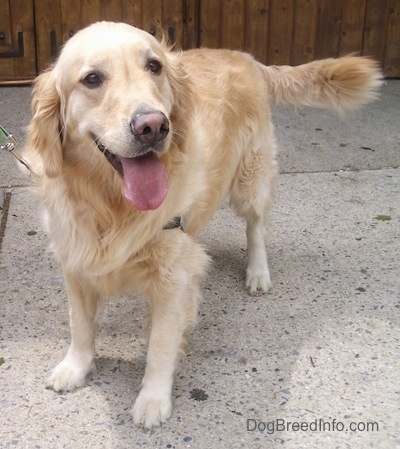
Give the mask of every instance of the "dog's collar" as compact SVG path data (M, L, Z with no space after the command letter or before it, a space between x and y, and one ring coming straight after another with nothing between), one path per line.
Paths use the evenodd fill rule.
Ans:
M181 218L182 217L179 216L175 217L168 223L163 227L163 230L167 230L179 228L180 229L183 231L181 220Z

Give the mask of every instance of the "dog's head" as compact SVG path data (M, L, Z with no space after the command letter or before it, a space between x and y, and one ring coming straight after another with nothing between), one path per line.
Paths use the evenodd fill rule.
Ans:
M178 87L180 70L176 57L152 36L146 32L122 23L99 22L80 31L67 42L54 66L38 77L34 88L32 105L33 117L29 130L30 143L41 156L45 174L49 177L61 176L66 162L71 156L68 152L79 152L76 156L86 163L95 164L99 157L107 159L111 165L122 177L125 197L139 210L156 209L162 202L168 190L168 180L165 166L160 160L160 155L169 149L175 131L173 116L181 94Z

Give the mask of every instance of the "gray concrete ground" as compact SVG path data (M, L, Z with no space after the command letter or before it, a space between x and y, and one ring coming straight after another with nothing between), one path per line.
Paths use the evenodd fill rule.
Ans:
M204 285L198 325L190 336L187 356L182 361L173 393L175 406L171 419L163 427L150 432L135 428L128 414L141 382L145 359L145 302L140 298L124 298L108 306L101 322L96 358L97 372L91 376L88 386L70 394L57 394L44 388L44 378L65 353L69 341L68 312L61 273L47 249L47 239L40 226L40 205L27 189L28 184L9 154L1 154L0 186L6 198L2 224L7 219L1 250L0 277L0 356L5 361L0 367L0 445L4 448L80 448L290 448L400 448L400 371L399 330L400 316L399 269L400 241L400 140L399 129L400 81L391 81L383 88L381 100L341 119L328 112L274 108L274 118L280 148L281 173L276 200L269 224L267 244L274 287L269 294L255 298L247 295L244 288L245 246L244 224L226 207L222 208L201 238L215 261ZM29 117L29 88L0 88L0 123L21 138ZM383 215L391 220L378 220Z

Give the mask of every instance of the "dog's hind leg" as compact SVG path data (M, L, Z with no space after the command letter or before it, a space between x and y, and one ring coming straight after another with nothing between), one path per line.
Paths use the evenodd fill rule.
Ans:
M179 353L184 342L184 333L186 329L195 323L197 315L197 303L200 296L199 279L207 264L208 258L202 248L187 235L178 229L163 231L152 247L146 248L145 254L137 255L143 259L139 262L139 270L135 269L135 281L137 285L150 301L151 319L151 326L145 372L142 384L142 388L135 402L132 413L135 424L147 428L157 426L169 418L172 409L171 392Z
M248 264L246 272L246 284L251 294L255 294L267 292L271 286L271 281L265 244L266 222L267 214L273 199L274 186L277 173L277 164L275 158L275 142L273 136L269 135L263 138L258 145L254 146L245 153L238 171L238 175L233 182L230 194L231 204L238 214L246 219L246 226Z
M95 335L97 328L97 318L100 304L102 303L98 292L78 275L72 275L64 273L68 294L70 314L71 343L65 358L54 369L47 381L47 387L59 391L69 391L84 385L88 374L94 369L94 347Z

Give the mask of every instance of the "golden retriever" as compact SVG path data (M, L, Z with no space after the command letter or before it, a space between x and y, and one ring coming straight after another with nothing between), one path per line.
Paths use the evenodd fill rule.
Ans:
M151 326L143 384L132 410L134 423L147 428L159 425L171 415L171 393L177 360L187 328L195 323L200 292L199 283L210 259L196 239L227 196L234 209L247 223L248 260L246 283L250 293L266 292L271 285L264 239L266 215L272 199L277 172L276 147L269 103L276 102L332 108L338 111L357 106L373 99L382 80L376 61L354 56L312 62L298 67L261 65L248 54L236 51L201 49L175 53L148 33L123 23L100 22L81 30L67 42L55 64L37 78L33 92L32 111L24 157L28 160L36 177L37 190L43 199L47 226L52 248L63 269L69 301L72 341L65 358L53 371L47 385L57 391L67 391L82 386L94 365L94 345L97 319L104 299L136 290L148 298L151 312ZM178 216L182 227L172 226Z

